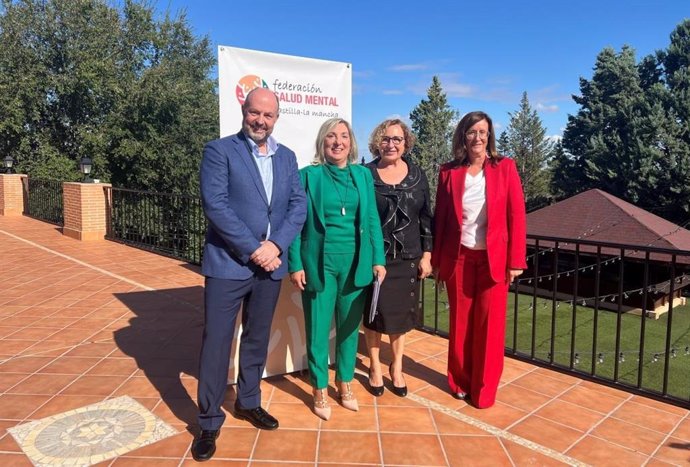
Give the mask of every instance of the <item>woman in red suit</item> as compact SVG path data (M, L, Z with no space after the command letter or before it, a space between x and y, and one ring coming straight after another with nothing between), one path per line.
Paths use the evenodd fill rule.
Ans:
M448 380L451 392L459 399L469 399L477 408L487 408L494 404L503 366L507 297L509 284L526 269L526 217L523 191L514 161L497 155L492 120L486 113L477 111L466 114L458 124L453 137L452 150L455 160L442 166L440 170L435 212L435 230L432 263L437 281L446 282L450 310Z

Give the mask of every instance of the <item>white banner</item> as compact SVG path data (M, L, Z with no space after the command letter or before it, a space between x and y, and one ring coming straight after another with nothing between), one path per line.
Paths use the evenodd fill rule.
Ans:
M338 117L351 121L352 98L351 93L352 69L350 64L277 54L223 46L219 46L218 55L220 122L221 137L237 133L241 128L242 117L241 106L247 93L257 87L262 86L275 92L280 102L280 117L276 124L273 134L279 142L295 151L300 168L310 164L315 152L315 141L320 125L329 118ZM306 368L306 341L300 292L286 278L283 282L280 297L273 320L266 367L264 376L288 373ZM237 350L241 332L240 318L238 318L233 345L228 380L229 384L237 381L239 357ZM334 350L334 331L331 331L330 358L333 362Z
M241 128L241 106L247 93L258 86L265 87L276 93L280 102L280 116L273 134L279 142L296 152L299 167L307 166L313 158L315 151L314 145L318 129L325 120L334 117L343 118L351 122L352 114L352 69L351 64L264 52L223 46L219 46L218 56L220 121L220 136L227 136L238 132Z

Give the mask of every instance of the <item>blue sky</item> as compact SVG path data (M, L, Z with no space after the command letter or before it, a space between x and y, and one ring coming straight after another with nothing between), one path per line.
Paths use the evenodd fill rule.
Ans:
M214 50L220 45L352 63L353 69L353 125L361 148L365 148L369 133L378 122L391 116L409 117L410 112L425 96L433 75L438 75L452 107L463 113L474 110L485 110L502 130L510 122L508 113L517 110L522 91L527 91L530 102L539 112L549 135L560 135L567 122L567 115L576 113L577 107L570 96L579 93L579 77L590 78L596 55L607 45L618 51L626 44L633 46L639 58L668 46L670 32L685 18L690 18L690 0L497 0L489 2L446 1L365 1L335 2L307 0L248 2L234 2L226 0L158 0L157 9L175 14L184 10L195 34L209 36Z

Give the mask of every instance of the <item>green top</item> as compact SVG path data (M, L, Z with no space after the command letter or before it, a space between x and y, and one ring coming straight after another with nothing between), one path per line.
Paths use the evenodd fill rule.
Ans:
M301 232L295 239L288 250L290 273L304 270L307 282L305 292L323 292L325 282L324 271L324 262L326 235L326 218L324 200L328 192L334 191L334 185L323 165L311 165L300 170L300 178L307 195L307 218ZM356 192L357 205L353 212L355 217L353 222L355 243L357 247L354 251L355 256L353 260L354 272L354 286L363 287L370 285L373 280L373 265L385 265L385 258L381 225L376 204L373 179L369 169L353 163L349 168L353 187ZM345 209L348 214L347 203Z
M331 164L324 164L324 173L327 179L323 196L323 202L326 231L324 246L324 253L354 253L356 246L356 220L355 216L359 200L359 196L353 182L349 165L343 169Z

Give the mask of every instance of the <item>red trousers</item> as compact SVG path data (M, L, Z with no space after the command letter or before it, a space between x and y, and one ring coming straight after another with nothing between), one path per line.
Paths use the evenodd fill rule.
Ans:
M462 392L468 394L473 405L479 408L485 408L493 405L503 368L508 282L495 283L490 277L489 266L486 250L473 250L462 247L453 272L446 284L448 293L450 313L448 371L448 380L451 392L455 393Z

